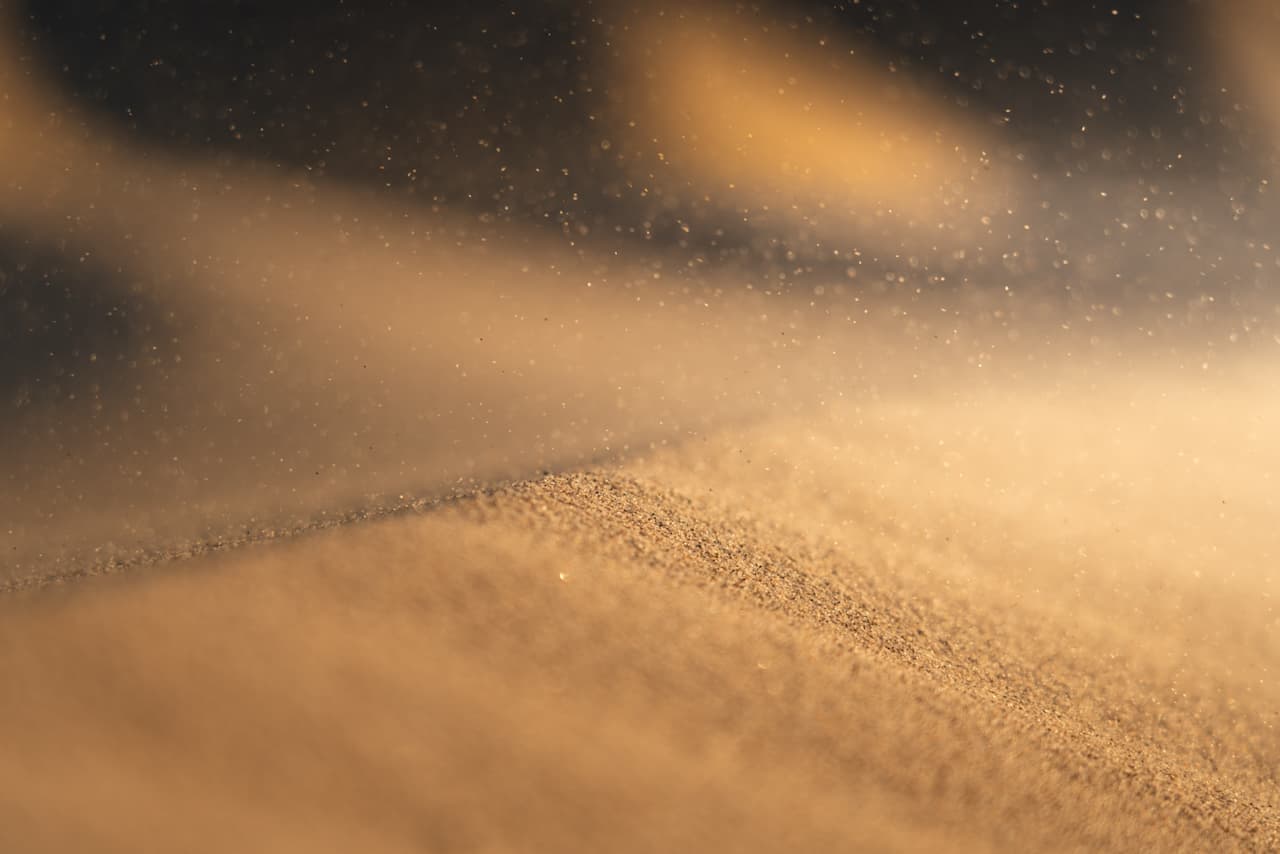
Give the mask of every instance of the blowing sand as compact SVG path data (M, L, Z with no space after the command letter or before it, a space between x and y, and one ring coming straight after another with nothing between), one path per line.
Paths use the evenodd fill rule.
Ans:
M1270 463L1245 434L1274 426L1269 410L1241 419L1237 401L1169 381L1140 398L1102 389L1081 397L900 401L736 428L619 463L514 484L401 515L0 600L0 726L8 742L0 777L0 849L12 851L439 850L1268 850L1280 845L1277 650L1271 497L1239 468ZM1099 412L1088 424L1070 414L1087 398Z
M990 122L973 122L837 41L768 24L750 7L675 6L658 16L617 6L590 24L601 80L618 79L589 144L600 169L541 198L538 206L639 193L629 224L480 215L470 207L409 202L266 160L161 146L68 94L17 21L0 26L0 247L15 344L0 386L0 852L281 851L1275 850L1280 847L1280 662L1277 353L1268 181L1180 153L1165 165L1131 135L1117 142L1137 173L1045 176ZM1230 4L1254 11L1236 34L1244 76L1268 80L1257 4ZM683 228L651 245L650 205ZM539 158L574 133L550 120ZM1241 109L1223 87L1225 128Z

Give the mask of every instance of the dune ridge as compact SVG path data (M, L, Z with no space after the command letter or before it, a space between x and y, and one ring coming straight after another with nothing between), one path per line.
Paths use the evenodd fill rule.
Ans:
M526 187L588 188L602 211L635 204L624 219L543 221L396 196L202 146L165 148L66 92L14 11L0 31L0 275L18 316L0 442L0 851L1274 850L1280 846L1280 651L1276 325L1265 179L1240 196L1230 156L1194 171L1040 175L997 124L975 122L859 47L745 6L632 10L606 3L580 58L612 82L588 143L600 171ZM1239 74L1268 92L1262 4L1241 3ZM568 131L548 124L531 148L559 145ZM663 209L669 238L656 247L652 211Z
M21 734L0 784L0 842L15 850L217 850L251 839L277 850L422 849L650 850L654 847L774 850L783 845L891 850L1134 850L1265 850L1278 844L1273 581L1260 564L1205 585L1175 540L1145 569L1139 543L1118 542L1086 518L1055 526L1021 503L992 513L958 502L970 464L991 474L978 488L995 499L1044 456L1033 445L1009 451L1007 473L987 465L990 435L962 443L964 405L919 414L934 441L908 436L894 411L775 421L727 430L622 462L525 481L398 516L0 600L0 671L6 684L0 723ZM900 448L945 445L955 477L934 479L952 516L921 503L908 462L934 467L929 451L868 453L867 443L889 430ZM1226 446L1191 474L1259 507L1230 475ZM1039 428L1050 445L1061 404L1038 401L1005 429ZM1047 488L1071 518L1094 501L1086 476ZM1106 472L1105 442L1082 436L1073 449ZM1114 520L1135 525L1147 508L1121 501ZM1072 572L1063 539L1094 556ZM1192 517L1175 515L1164 524L1173 532ZM1022 548L1044 558L1024 568Z

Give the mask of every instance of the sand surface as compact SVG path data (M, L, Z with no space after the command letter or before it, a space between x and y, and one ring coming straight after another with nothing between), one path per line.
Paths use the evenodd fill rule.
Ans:
M1170 380L1144 397L1097 389L1098 417L1083 427L1059 395L896 402L740 427L614 464L555 474L389 517L0 599L0 728L9 735L0 781L0 848L17 851L262 850L1268 850L1280 844L1276 581L1272 498L1239 468L1268 462L1242 431L1223 443L1240 414L1221 393L1212 412L1203 393ZM1253 429L1266 431L1276 414L1258 411ZM1197 441L1196 460L1177 452Z
M1087 139L1053 131L1074 154L1037 163L980 111L965 113L821 31L770 24L754 6L609 6L570 44L609 94L575 126L554 74L523 89L530 136L493 166L537 203L524 211L429 202L451 185L479 191L489 149L439 161L416 198L371 187L239 149L163 144L70 86L20 15L0 28L0 311L0 504L0 852L1280 850L1280 490L1280 344L1267 170L1169 153L1176 132L1126 136L1086 173ZM1241 23L1225 32L1244 78L1270 93L1264 4L1240 3ZM1239 132L1235 89L1210 83L1228 131ZM496 145L459 114L449 145ZM551 167L586 140L588 167ZM399 72L387 88L417 93Z

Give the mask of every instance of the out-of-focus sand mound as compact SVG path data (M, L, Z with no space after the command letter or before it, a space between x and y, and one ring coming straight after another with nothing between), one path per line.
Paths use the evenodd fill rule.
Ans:
M0 781L0 850L121 850L805 850L1268 849L1280 844L1277 720L1274 508L1248 467L1273 465L1264 442L1277 418L1243 379L1234 395L1155 378L1148 392L1056 386L1054 392L892 400L734 430L600 470L545 477L414 513L0 601L0 726L8 736Z

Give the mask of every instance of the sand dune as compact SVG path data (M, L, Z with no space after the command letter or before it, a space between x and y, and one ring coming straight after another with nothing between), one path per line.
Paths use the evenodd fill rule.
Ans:
M923 849L1265 850L1277 844L1275 639L1272 500L1237 469L1256 458L1224 441L1193 462L1174 449L1217 428L1215 418L1168 417L1169 395L1189 392L1170 383L1149 399L1108 408L1075 440L1064 436L1075 399L1026 401L1014 414L987 399L873 408L731 431L623 464L534 480L396 517L5 601L0 726L13 735L0 781L0 841L10 850L220 850L251 844L278 850L382 850ZM1211 562L1195 549L1222 548Z
M1267 290L1271 244L1232 230L1245 207L1207 179L1176 173L1129 187L1033 174L994 123L975 123L884 64L751 10L712 7L630 13L617 3L592 22L590 54L615 84L598 119L621 174L680 217L782 248L766 260L703 235L654 247L642 236L549 229L396 198L262 161L149 146L57 89L15 31L0 32L0 239L17 272L0 295L45 323L12 348L16 367L0 377L0 851L1273 850L1280 846L1280 657L1276 310ZM1243 75L1265 78L1265 42L1240 30ZM861 266L863 245L900 265Z

